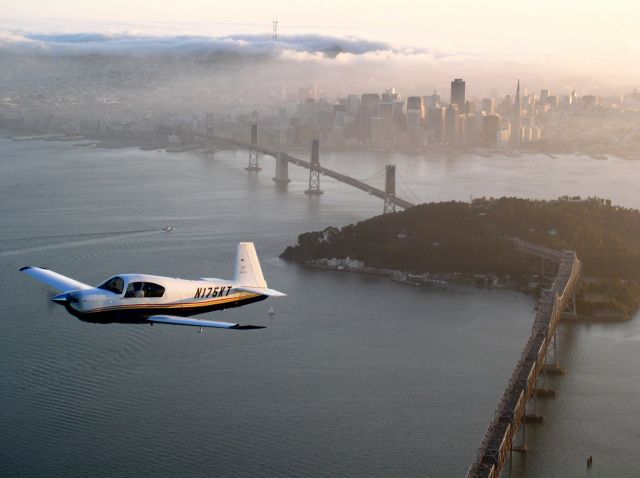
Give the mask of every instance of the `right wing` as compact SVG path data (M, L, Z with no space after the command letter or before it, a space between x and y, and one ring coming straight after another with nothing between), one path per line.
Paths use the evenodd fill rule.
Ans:
M182 325L202 327L209 327L230 329L243 330L266 328L261 326L247 325L241 325L234 323L196 319L169 315L155 315L147 318L146 320L153 323L161 323L177 325Z
M60 291L65 292L83 289L92 289L93 287L70 278L44 268L26 266L19 269L21 271L35 279L48 285Z

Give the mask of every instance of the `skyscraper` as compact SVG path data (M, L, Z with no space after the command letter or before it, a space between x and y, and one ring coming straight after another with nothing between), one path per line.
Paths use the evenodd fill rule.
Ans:
M451 97L450 104L455 104L460 108L464 107L465 103L465 80L458 78L451 82Z
M520 89L520 82L518 78L515 100L514 105L514 123L513 127L515 134L512 134L512 144L520 144L521 114Z
M427 96L423 96L422 98L424 106L428 109L441 107L440 106L440 94L439 96L435 90L434 91L433 95Z
M486 146L491 147L496 147L498 139L498 134L500 127L500 116L493 114L491 114L483 117L482 125L483 133L483 142Z
M407 98L407 103L406 124L409 129L414 128L420 128L423 117L423 104L421 96L412 96Z
M451 144L456 143L458 139L459 123L459 110L457 104L450 104L446 109L444 138L446 143Z
M442 107L428 109L428 118L427 125L429 142L435 144L439 144L444 141L445 121L446 109Z
M494 115L495 113L495 100L492 98L484 98L482 101L482 111L483 111L488 115Z
M542 89L540 93L540 102L544 104L546 104L550 95L549 90L547 89Z

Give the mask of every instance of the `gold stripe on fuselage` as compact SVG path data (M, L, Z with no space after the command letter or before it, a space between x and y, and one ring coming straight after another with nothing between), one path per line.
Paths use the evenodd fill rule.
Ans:
M237 301L244 301L244 300L260 296L260 294L249 294L242 296L226 297L222 299L211 300L207 301L189 302L178 303L160 304L147 303L143 304L121 305L92 309L85 313L95 313L108 311L152 308L156 309L161 308L173 309L171 308L197 308Z

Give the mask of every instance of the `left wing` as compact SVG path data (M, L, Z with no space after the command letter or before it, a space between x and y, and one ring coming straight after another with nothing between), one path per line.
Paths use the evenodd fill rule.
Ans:
M63 292L68 292L73 290L92 289L93 287L47 269L37 267L28 266L20 268L21 271L35 279Z
M240 325L236 323L204 320L168 315L155 315L147 318L146 320L152 323L161 323L178 325L182 325L202 327L209 327L230 329L243 330L266 328L262 326L246 325Z

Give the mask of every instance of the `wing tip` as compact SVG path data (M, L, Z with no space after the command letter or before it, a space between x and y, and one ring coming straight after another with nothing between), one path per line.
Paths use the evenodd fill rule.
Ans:
M267 328L265 326L247 325L242 325L236 324L235 326L231 327L230 328L230 329L239 330L250 330L263 329Z
M33 266L24 266L19 268L19 271L23 271L33 268Z

